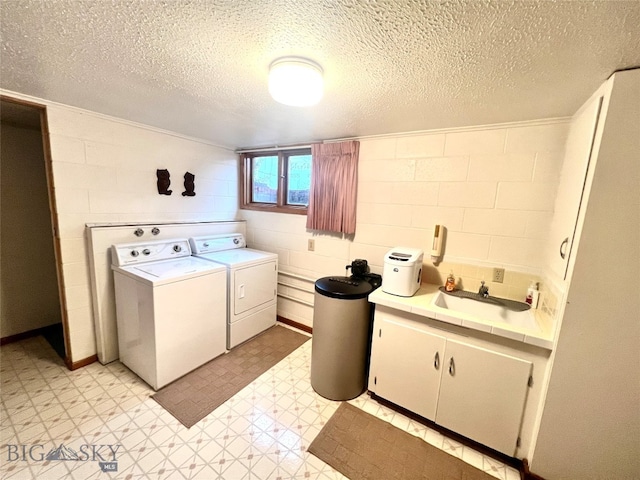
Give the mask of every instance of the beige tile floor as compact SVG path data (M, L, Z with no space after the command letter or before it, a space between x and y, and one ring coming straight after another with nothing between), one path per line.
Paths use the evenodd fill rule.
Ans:
M305 344L190 429L185 428L150 397L152 390L134 374L118 362L104 366L98 363L70 372L42 336L3 346L0 350L1 411L0 424L0 478L52 480L71 479L202 479L206 480L293 479L345 479L341 475L305 450L340 404L325 399L314 392L309 381L311 342ZM517 471L379 404L364 393L350 403L395 425L503 480L520 479ZM46 460L46 454L60 446L78 453L79 460ZM101 468L115 467L118 472L104 472Z

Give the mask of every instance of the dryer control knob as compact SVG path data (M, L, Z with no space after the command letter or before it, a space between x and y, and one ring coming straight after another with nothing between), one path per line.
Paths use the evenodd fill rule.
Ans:
M205 242L204 244L203 242L203 247L207 248L211 245L207 242Z
M233 241L235 245L236 243L236 245L240 243L240 240L238 238L234 238Z
M173 246L174 253L175 252L180 252L182 249L183 248L179 245L177 244Z
M144 249L142 252L144 256L145 255L146 256L150 254L152 252L148 249Z
M130 253L131 256L133 257L137 257L139 254L140 253L136 250L132 250Z

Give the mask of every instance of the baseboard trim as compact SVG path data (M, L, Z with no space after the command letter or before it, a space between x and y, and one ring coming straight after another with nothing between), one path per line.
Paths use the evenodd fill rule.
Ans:
M296 328L312 335L313 331L312 327L311 327L278 315L277 317L277 321L290 326Z
M5 337L0 338L0 346L8 344L13 343L40 335L44 332L47 327L41 327L36 329Z
M92 355L92 356L73 362L68 357L65 359L65 363L68 369L72 371L86 366L99 360L97 354Z

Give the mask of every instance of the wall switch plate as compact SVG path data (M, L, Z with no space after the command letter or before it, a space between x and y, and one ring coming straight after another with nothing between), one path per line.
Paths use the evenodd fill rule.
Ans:
M308 239L308 251L314 251L315 249L315 240L313 239Z
M496 283L503 283L504 281L505 270L502 268L493 268L493 276L492 281Z

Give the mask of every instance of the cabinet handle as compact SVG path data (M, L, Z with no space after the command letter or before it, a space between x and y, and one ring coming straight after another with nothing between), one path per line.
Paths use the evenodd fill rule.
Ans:
M566 255L566 248L568 244L568 237L564 239L560 246L560 255L562 259L565 259Z
M439 356L439 352L436 352L434 358L434 368L437 370L439 370L440 362Z
M449 366L449 370L448 368L449 373L451 376L455 376L455 366L453 357L451 357L450 359Z

